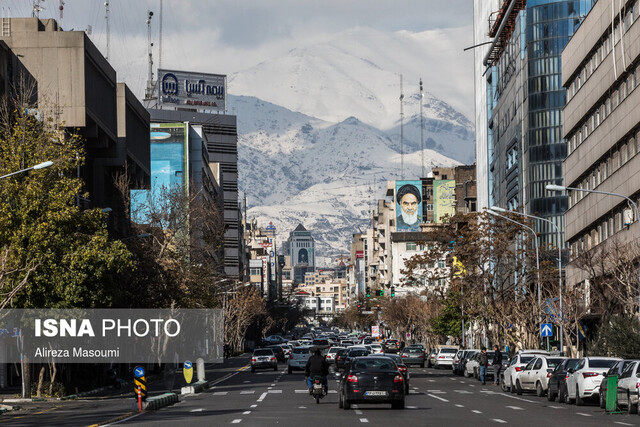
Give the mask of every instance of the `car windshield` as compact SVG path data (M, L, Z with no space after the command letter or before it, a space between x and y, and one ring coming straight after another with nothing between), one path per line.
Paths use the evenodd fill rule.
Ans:
M349 352L349 350L345 349L341 349L337 352L337 355L343 356L341 355L347 355Z
M417 348L408 348L404 350L404 353L418 354L422 353L421 349Z
M373 359L371 358L362 360L358 360L354 363L353 370L374 371L395 370L394 364L391 360L386 360L383 358L377 358Z
M349 352L349 356L352 357L356 357L368 355L370 353L366 350L353 350Z
M445 354L454 354L458 351L456 349L448 348L444 348L446 349L441 349L440 353Z
M520 359L520 363L527 363L531 361L536 356L521 356Z
M309 348L294 348L292 352L294 353L292 354L307 354L311 351L310 350Z
M616 360L598 359L590 359L589 362L589 367L592 368L609 368L613 366L617 361Z
M253 356L273 356L274 354L272 350L268 349L258 349L260 350L255 350L253 354L255 355Z

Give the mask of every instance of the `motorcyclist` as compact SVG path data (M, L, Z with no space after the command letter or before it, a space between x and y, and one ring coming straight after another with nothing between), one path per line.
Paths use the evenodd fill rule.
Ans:
M321 376L323 379L323 383L325 394L328 393L328 382L327 378L329 369L329 365L325 359L321 354L321 350L316 349L313 354L308 360L305 367L305 372L307 383L309 390L310 395L313 389L312 388L313 378L316 376Z

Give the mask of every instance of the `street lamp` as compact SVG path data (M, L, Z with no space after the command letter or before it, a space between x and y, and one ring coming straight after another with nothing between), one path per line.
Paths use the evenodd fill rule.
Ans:
M487 213L518 225L528 230L534 235L535 239L534 239L536 255L537 280L538 300L538 306L541 307L541 298L540 279L539 256L538 244L537 239L537 235L534 229L526 225L514 220L507 217L499 214L491 210L487 210Z
M562 252L561 235L559 227L552 221L541 217L515 211L508 211L497 206L492 206L490 209L498 212L505 213L509 212L518 215L544 221L552 225L556 231L558 242L558 261L559 283L559 309L561 318L560 327L560 347L561 351L564 351L563 346L563 327L562 320L564 319L563 314L562 280Z
M34 166L27 168L14 172L1 176L0 175L0 179L2 179L19 174L33 170L36 170L46 168L51 166L54 164L53 161L45 161L47 162L40 163Z
M635 211L635 220L638 221L640 220L640 215L638 211L638 207L636 203L630 198L624 195L617 193L608 192L596 190L591 190L572 187L561 186L559 185L549 184L544 187L550 191L572 191L570 190L607 195L610 195L623 198L632 204ZM639 291L638 302L639 307L638 312L638 316L640 320L640 293Z

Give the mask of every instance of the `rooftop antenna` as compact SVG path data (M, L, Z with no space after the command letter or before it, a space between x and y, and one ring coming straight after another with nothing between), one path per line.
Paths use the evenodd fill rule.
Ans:
M420 98L420 123L421 153L421 157L422 171L421 178L424 178L425 176L424 147L424 136L423 113L423 96L424 98L423 89L423 83L421 77L419 82Z
M109 1L104 1L105 10L106 32L106 57L107 61L109 60L110 48L110 21L109 17L110 13L109 5Z
M162 38L163 16L163 0L160 0L160 5L159 26L159 47L158 45L159 53L159 57L158 68L162 69Z
M146 21L148 33L148 73L147 86L145 92L145 107L152 107L151 102L154 98L156 86L153 77L153 67L152 50L153 44L151 41L151 20L153 16L153 12L148 10L148 17Z
M403 76L404 75L400 74L400 87L401 91L400 98L400 133L401 155L401 180L404 180L404 150L403 143L404 145L403 138L403 97L404 99L403 90Z

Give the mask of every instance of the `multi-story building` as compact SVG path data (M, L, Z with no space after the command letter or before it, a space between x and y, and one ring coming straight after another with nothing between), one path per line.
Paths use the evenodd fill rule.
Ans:
M266 227L259 227L255 220L246 225L246 229L244 237L249 255L249 282L260 289L263 296L267 301L272 302L282 298L282 286L281 273L282 269L277 254L277 242L275 236L275 229L271 223Z
M640 202L640 92L640 25L637 21L640 13L639 0L623 2L623 9L619 4L602 1L597 2L573 36L562 55L563 72L562 84L567 91L567 101L564 111L563 135L568 143L568 154L564 164L564 182L557 180L557 184L580 189L616 193L631 198L636 204ZM567 286L573 286L586 282L585 273L574 266L575 256L598 246L605 247L613 237L623 243L640 240L640 226L632 208L624 198L580 191L569 191L569 207L565 215L566 226L565 235L567 243L571 249L572 259L567 267Z
M293 282L297 284L304 283L305 273L315 271L316 264L315 259L315 242L310 232L300 223L290 234L288 239L284 246L285 254L290 257L293 275Z
M481 72L484 77L482 82L476 77L476 106L482 108L476 115L480 120L486 118L485 123L477 122L477 159L486 163L478 164L479 174L487 172L488 176L479 176L481 206L498 206L509 209L524 209L525 213L544 217L564 230L563 215L568 203L566 195L548 193L544 187L562 178L562 163L566 155L566 145L562 135L562 110L565 98L565 91L561 84L561 52L571 36L591 7L593 1L505 0L489 15L481 16L488 11L485 2L475 6L474 20L477 43L492 39L492 44L480 48L479 52L486 52L484 56L476 54L476 72ZM538 221L535 226L542 242L560 246L554 227L546 222ZM482 36L483 21L488 37Z

